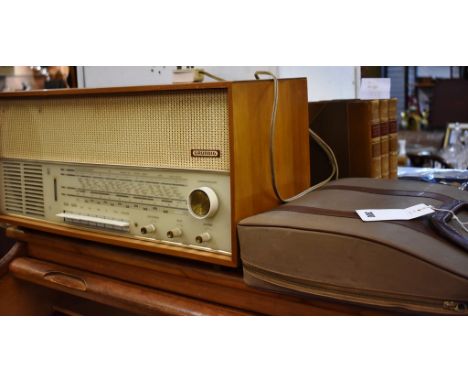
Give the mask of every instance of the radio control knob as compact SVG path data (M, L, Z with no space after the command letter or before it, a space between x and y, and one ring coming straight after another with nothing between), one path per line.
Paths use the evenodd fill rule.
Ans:
M142 234L146 234L151 233L156 231L156 228L154 224L150 224L141 228L141 230L140 230Z
M201 219L208 218L214 216L218 209L219 205L218 198L214 190L208 187L201 187L195 189L191 191L187 199L188 209L191 215L197 219Z
M198 244L203 244L201 243L207 242L211 240L211 236L210 233L206 232L204 232L197 236L196 237L195 239Z
M167 237L170 238L178 237L182 235L182 231L181 229L176 227L172 229L167 232Z

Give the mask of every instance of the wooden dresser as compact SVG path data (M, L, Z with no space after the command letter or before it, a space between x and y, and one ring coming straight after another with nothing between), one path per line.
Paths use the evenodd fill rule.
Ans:
M137 314L152 315L360 315L389 314L390 312L320 299L306 299L263 291L249 287L243 282L241 270L225 268L220 266L200 264L189 260L174 259L152 253L126 249L29 230L9 227L6 232L7 236L18 242L0 259L0 314L27 315L133 315Z

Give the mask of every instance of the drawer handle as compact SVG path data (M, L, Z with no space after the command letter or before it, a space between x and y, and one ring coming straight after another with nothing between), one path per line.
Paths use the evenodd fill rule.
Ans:
M67 274L62 272L52 271L47 273L43 276L44 280L72 289L83 291L87 291L87 286L85 280L82 279L76 276Z

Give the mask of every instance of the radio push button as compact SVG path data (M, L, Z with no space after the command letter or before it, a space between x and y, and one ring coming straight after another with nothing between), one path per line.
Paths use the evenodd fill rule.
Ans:
M141 228L141 230L140 230L142 234L146 234L151 233L156 231L156 228L154 224L150 224Z
M210 233L206 232L203 233L197 236L196 237L195 239L198 244L203 244L201 243L207 242L211 240L211 236Z
M166 234L168 238L180 237L182 234L182 230L179 228L174 228L170 230Z
M69 223L73 223L77 224L84 225L91 227L105 228L120 231L129 232L129 222L97 217L90 216L71 213L64 212L56 214L57 217L63 218L65 222Z

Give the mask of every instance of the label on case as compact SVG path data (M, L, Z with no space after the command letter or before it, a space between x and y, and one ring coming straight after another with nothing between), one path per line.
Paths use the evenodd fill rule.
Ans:
M409 220L433 213L435 211L426 204L418 204L405 209L376 209L356 210L357 213L362 220L366 222L380 221L397 220Z

